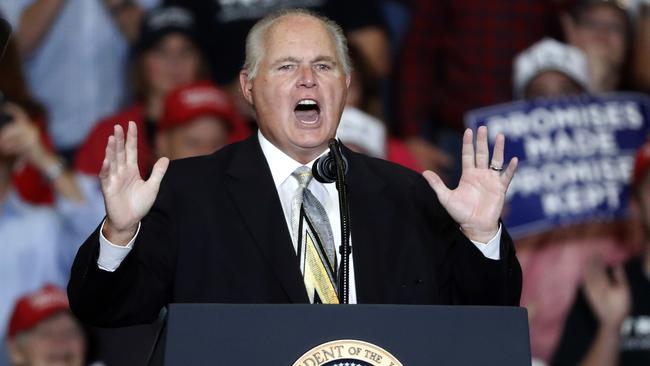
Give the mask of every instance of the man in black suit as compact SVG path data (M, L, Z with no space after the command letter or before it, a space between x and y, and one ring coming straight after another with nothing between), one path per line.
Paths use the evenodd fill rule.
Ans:
M301 10L270 15L256 24L247 38L247 60L240 77L243 94L256 110L260 132L246 141L229 146L212 155L173 162L167 173L168 159L158 160L148 181L142 181L137 170L136 127L130 122L126 138L118 125L107 143L106 156L100 175L107 213L104 223L86 240L76 256L68 289L72 309L79 318L89 323L117 326L154 320L161 308L171 302L268 303L314 302L314 296L306 289L291 220L291 198L299 185L292 175L296 167L311 166L315 159L327 152L327 143L335 134L345 102L350 72L345 39L336 24ZM423 176L390 163L344 150L349 161L348 190L350 203L352 251L350 285L350 303L457 304L489 304L518 305L521 288L521 273L509 235L498 223L505 195L517 165L515 158L503 169L503 136L498 136L490 163L486 128L479 128L475 154L471 130L465 132L463 150L463 176L457 189L449 191L435 173L425 172ZM333 185L311 181L308 187L323 205L333 229L335 245L340 246L338 194Z

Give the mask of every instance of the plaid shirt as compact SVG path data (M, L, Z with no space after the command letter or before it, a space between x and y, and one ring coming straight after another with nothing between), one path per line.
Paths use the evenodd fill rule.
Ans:
M400 133L407 136L420 134L427 123L438 123L461 130L463 126L463 114L470 109L512 100L511 68L514 56L556 28L562 0L501 0L487 1L465 0L418 0L415 6L410 32L405 42L398 87L399 102L398 113Z

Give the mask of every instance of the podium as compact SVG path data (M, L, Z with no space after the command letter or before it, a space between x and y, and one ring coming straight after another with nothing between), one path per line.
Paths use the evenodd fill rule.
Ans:
M362 305L272 305L189 304L170 304L168 316L165 353L165 366L195 365L254 366L259 365L288 366L389 366L482 365L519 366L531 364L527 314L524 308L508 307L460 306Z

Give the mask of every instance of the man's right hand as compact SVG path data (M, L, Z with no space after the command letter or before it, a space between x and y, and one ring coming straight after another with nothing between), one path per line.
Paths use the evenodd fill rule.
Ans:
M138 167L137 158L137 127L132 120L129 124L125 142L124 131L120 125L114 125L114 134L109 137L104 158L99 176L107 216L103 229L103 234L107 240L116 245L125 246L135 236L139 222L149 211L155 200L163 177L170 161L166 158L161 158L155 163L150 177L146 182L141 178Z

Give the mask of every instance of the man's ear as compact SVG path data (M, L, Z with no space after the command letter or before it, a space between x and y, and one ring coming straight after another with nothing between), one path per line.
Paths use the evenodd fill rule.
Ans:
M347 75L346 76L346 87L349 89L351 82L351 75L349 74Z
M239 75L239 78L241 90L245 99L247 100L250 105L253 105L252 90L253 84L253 80L249 79L249 75L247 70L242 70Z

